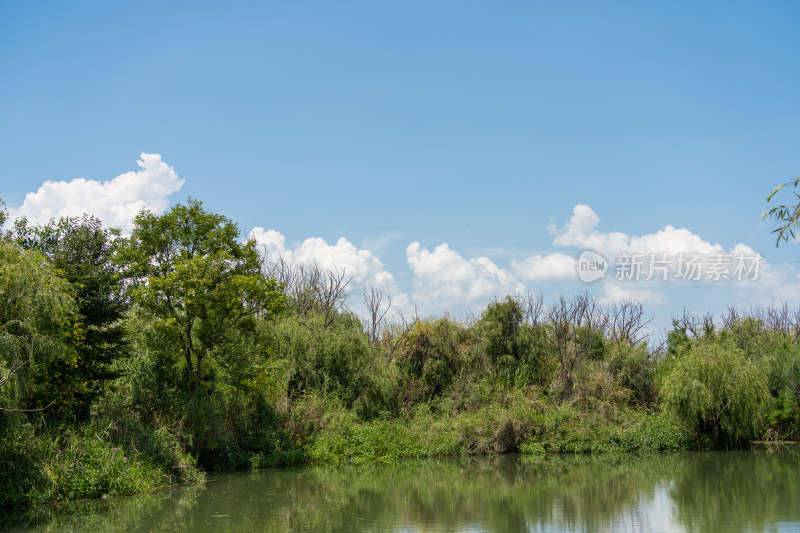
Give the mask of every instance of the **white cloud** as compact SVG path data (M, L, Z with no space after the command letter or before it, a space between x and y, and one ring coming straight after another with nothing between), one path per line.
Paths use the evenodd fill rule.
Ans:
M747 280L735 283L735 295L737 302L746 305L767 307L782 302L787 302L791 305L795 302L800 301L800 273L795 266L786 264L780 265L771 265L765 262L760 268L758 280Z
M429 251L415 241L408 246L406 255L408 263L414 273L415 301L421 304L426 311L442 311L452 307L462 308L471 304L483 304L494 298L523 291L524 287L510 271L500 268L487 257L475 257L467 260L444 243Z
M104 225L121 227L125 233L130 231L133 219L141 209L146 208L158 213L163 212L169 204L169 196L181 188L185 180L180 180L172 167L163 162L159 154L142 153L137 163L141 170L124 173L106 182L80 178L69 181L47 181L36 191L27 194L22 205L15 209L10 209L10 216L15 217L26 216L30 222L37 224L46 223L52 218L90 214L100 219Z
M682 252L692 252L704 254L725 252L720 244L714 245L685 228L679 229L669 225L655 233L637 236L618 232L600 232L597 228L600 218L588 205L579 204L574 207L571 219L561 228L551 224L548 229L554 235L553 246L565 247L592 248L614 257L621 251L631 251L647 253L661 253L676 254Z
M477 253L473 256L464 256L444 243L430 250L415 241L406 248L406 258L412 274L413 299L422 314L438 314L444 312L479 311L492 299L531 290L533 284L555 282L559 291L578 292L584 289L596 290L603 304L628 298L659 309L659 314L676 313L675 306L722 308L731 303L747 306L800 300L800 272L792 265L775 266L761 262L758 281L675 281L675 258L680 254L700 254L705 257L721 254L753 256L756 252L744 244L738 244L729 249L720 244L710 242L687 229L668 225L657 232L635 235L615 231L603 232L599 231L600 218L587 204L576 205L569 221L561 227L551 225L548 229L553 236L554 249L511 260L509 268L503 268L490 259L500 253ZM287 246L284 236L276 231L256 228L253 233L271 254L279 253L292 264L313 260L325 266L337 265L353 276L353 303L360 300L360 287L369 283L399 295L403 305L410 305L408 296L400 291L393 275L389 273L370 247L360 248L343 238L332 244L320 238L311 238L293 246ZM576 255L559 251L558 247L591 248L603 254L610 262L607 279L589 287L578 282ZM625 251L647 254L639 282L615 280L617 255ZM672 262L668 281L661 281L657 272L651 281L645 281L650 253L666 255Z
M800 273L794 265L771 265L762 259L757 268L757 280L753 278L756 272L748 271L757 252L742 242L728 249L718 243L712 243L687 229L668 225L655 233L632 235L620 232L601 232L598 228L600 219L588 205L580 204L574 207L572 217L561 227L551 224L547 230L554 235L553 245L559 247L572 247L597 250L610 261L608 276L602 283L602 301L609 301L630 298L643 303L657 306L681 303L669 301L669 296L680 294L679 298L691 297L693 287L703 287L703 301L694 305L736 304L742 306L766 306L779 302L800 300ZM555 253L544 256L536 256L517 264L513 264L515 273L523 279L535 279L555 269L544 267ZM641 273L638 280L619 281L615 279L615 266L621 266L620 252L640 253ZM701 279L680 279L678 257L700 256ZM663 272L654 270L653 278L648 281L651 253L656 261L665 260L668 267L667 281L661 281ZM721 259L727 262L726 274L717 280L707 279L710 267ZM744 266L744 270L738 273L736 269Z

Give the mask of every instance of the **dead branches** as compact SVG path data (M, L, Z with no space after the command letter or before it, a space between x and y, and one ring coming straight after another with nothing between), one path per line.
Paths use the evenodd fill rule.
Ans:
M391 307L391 296L388 292L378 289L373 286L363 288L363 300L366 313L366 317L361 319L371 344L374 343L380 339L382 333L385 318Z
M275 261L265 260L262 269L265 276L272 278L280 283L283 291L289 301L289 306L297 313L302 323L309 327L308 319L312 313L319 313L323 318L323 328L328 328L338 313L342 311L346 296L345 291L352 278L346 277L345 269L334 266L330 268L325 268L314 262L305 263L298 266L291 265L278 255Z
M633 346L638 344L647 338L647 333L646 329L653 317L645 318L644 309L642 305L629 299L625 299L621 301L613 303L607 307L607 317L608 323L607 332L610 338L612 339L619 345L624 342Z

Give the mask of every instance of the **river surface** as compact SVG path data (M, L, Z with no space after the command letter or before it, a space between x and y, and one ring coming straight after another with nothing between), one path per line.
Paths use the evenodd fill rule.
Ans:
M360 465L313 467L211 476L205 486L159 492L137 497L80 502L35 525L36 531L167 531L222 532L258 531L339 532L369 531L376 532L619 532L800 532L800 447L793 446L749 451L691 453L637 456L560 456L533 460L515 455L483 458L408 461L389 465ZM31 531L17 526L14 531Z

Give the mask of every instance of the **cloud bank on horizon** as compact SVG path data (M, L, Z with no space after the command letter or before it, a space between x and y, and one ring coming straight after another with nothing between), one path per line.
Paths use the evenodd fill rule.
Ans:
M534 290L543 284L554 284L575 294L588 288L578 280L578 253L584 249L594 250L610 259L630 251L674 256L687 252L711 256L756 255L748 245L740 243L729 249L710 242L687 229L668 225L655 233L635 235L614 231L604 232L599 229L600 218L586 203L574 206L571 218L561 226L552 224L545 229L553 236L552 251L534 253L503 268L486 256L465 257L444 242L430 250L417 241L408 243L405 256L411 279L410 286L403 288L372 249L360 248L344 237L331 244L319 237L310 237L298 243L287 244L285 236L277 230L255 227L249 233L269 256L279 256L292 266L314 261L322 267L343 269L352 280L349 289L351 307L358 312L361 289L370 285L391 293L394 308L407 313L416 309L423 315L450 312L478 311L491 300ZM53 218L94 214L107 226L117 226L127 233L132 227L132 220L142 208L158 213L164 212L170 204L170 196L181 189L185 181L158 154L142 153L138 162L139 170L124 173L104 182L80 178L69 181L46 181L37 191L27 194L22 205L9 209L11 217L25 216L33 223L44 223ZM800 299L800 272L795 266L761 263L755 280L737 282L733 279L713 281L702 279L695 282L717 291L740 305L768 305L773 302ZM660 306L678 305L667 297L676 287L686 288L688 283L662 279L620 280L612 274L596 284L602 299L608 301L630 298L645 304ZM554 249L572 249L568 253Z

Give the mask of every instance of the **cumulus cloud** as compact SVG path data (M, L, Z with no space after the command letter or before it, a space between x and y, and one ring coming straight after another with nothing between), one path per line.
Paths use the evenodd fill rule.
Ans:
M595 250L609 260L608 276L602 283L602 300L608 301L630 298L651 305L669 304L668 294L676 289L689 290L693 284L700 283L705 287L704 297L747 306L770 305L776 302L800 300L800 273L794 265L770 265L750 247L740 242L729 249L721 244L709 242L688 229L669 225L653 233L634 235L618 232L603 232L598 229L600 218L588 205L579 204L574 207L571 218L563 226L549 225L548 230L553 236L553 246ZM535 279L552 270L544 267L549 256L536 256L513 266L515 273L523 279ZM639 278L615 279L621 267L629 273L634 255L640 262ZM688 260L697 259L698 276L689 275ZM689 293L681 293L684 298Z
M795 266L786 264L774 265L763 263L760 269L758 279L754 281L744 281L740 283L736 283L734 295L738 302L749 305L767 307L780 302L800 302L800 273Z
M759 263L757 280L737 281L733 271L736 256L757 256L753 249L741 243L729 248L717 243L712 243L686 228L668 225L658 231L636 235L616 231L600 232L600 218L588 205L580 204L573 209L571 217L565 224L547 228L553 236L553 249L510 261L508 268L495 262L484 253L464 256L444 242L432 249L425 248L417 241L411 242L406 249L406 259L412 275L413 299L422 314L478 310L495 298L535 290L537 284L555 282L557 289L577 292L588 288L596 293L604 304L629 298L665 310L675 305L766 305L781 300L800 300L800 273L794 266ZM281 232L256 228L253 234L270 254L279 254L292 265L314 260L323 266L344 268L353 279L350 293L355 295L351 303L360 300L360 288L368 284L390 291L402 305L410 305L408 295L400 290L394 276L385 268L370 246L360 248L343 237L332 244L320 238L310 238L290 247ZM703 293L695 292L696 282L679 282L674 278L678 267L676 258L682 254L701 255L703 268L708 267L709 258L724 255L732 260L729 279L713 281L702 279ZM610 261L607 277L592 288L579 283L577 273L577 252L572 254L564 248L596 250ZM645 254L639 281L615 279L621 253ZM659 271L648 277L650 254L663 261L669 259L667 282L662 280Z
M128 233L132 226L132 220L143 207L161 214L169 204L169 196L181 188L185 180L180 180L172 167L163 162L159 154L142 153L137 163L141 170L128 172L104 182L79 178L68 181L47 181L36 191L27 194L22 205L17 208L10 209L10 216L15 217L26 216L30 222L37 224L46 223L52 218L90 214L96 216L107 226L118 226Z
M523 291L524 287L511 272L499 267L486 257L476 257L466 259L450 248L447 243L440 244L431 252L415 241L407 247L407 261L414 275L414 300L428 309L444 310L451 306L462 307L469 304L484 303L495 297L501 297Z
M311 263L315 263L326 269L343 269L347 278L352 278L347 292L355 297L350 306L358 312L359 308L358 303L362 289L368 285L389 292L392 298L393 306L399 311L408 305L408 296L400 291L392 274L386 270L381 260L368 249L360 249L344 237L338 239L335 244L328 244L324 239L317 237L307 238L298 245L293 247L287 246L285 236L276 230L266 230L262 227L254 227L250 234L264 249L268 257L280 257L289 264L295 266Z
M681 252L693 252L707 254L725 252L724 248L719 244L713 245L685 228L679 228L669 225L655 233L640 235L630 235L620 232L602 232L598 231L599 217L588 205L579 204L574 207L572 217L561 229L552 224L548 229L554 236L553 245L560 247L592 248L610 255L615 255L624 251L677 254Z
M553 246L590 249L598 252L606 257L612 266L625 269L625 275L630 277L633 270L641 280L648 281L655 278L679 278L697 280L693 272L700 272L699 281L720 281L716 273L725 270L727 274L719 274L724 279L740 277L737 268L748 270L757 259L757 253L744 244L739 244L728 250L720 244L713 244L687 229L668 225L655 233L632 235L620 232L602 232L598 229L599 217L587 204L575 205L571 219L562 228L552 225L547 229L554 235ZM690 262L696 264L698 268L687 275L686 267ZM613 267L608 273L614 274Z

